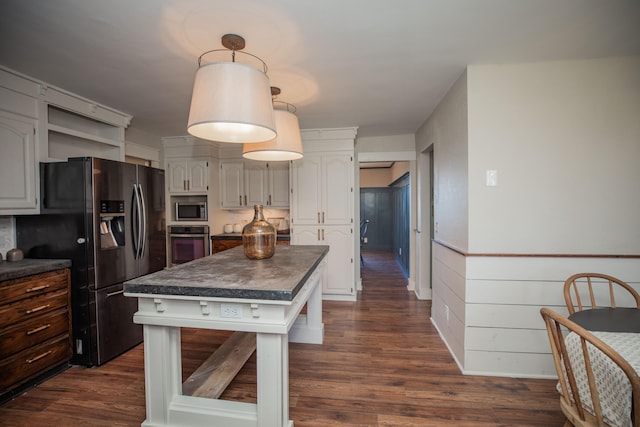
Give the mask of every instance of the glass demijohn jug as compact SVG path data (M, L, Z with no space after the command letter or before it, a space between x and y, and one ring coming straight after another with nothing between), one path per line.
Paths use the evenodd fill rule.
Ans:
M255 205L254 208L255 211L253 220L243 228L242 234L242 238L245 256L250 259L264 259L272 257L275 251L276 241L276 228L265 220L263 213L263 205Z

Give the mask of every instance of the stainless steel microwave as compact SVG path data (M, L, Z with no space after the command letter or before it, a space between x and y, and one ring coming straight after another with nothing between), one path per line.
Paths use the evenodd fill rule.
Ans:
M176 221L207 221L207 202L175 202L175 217Z

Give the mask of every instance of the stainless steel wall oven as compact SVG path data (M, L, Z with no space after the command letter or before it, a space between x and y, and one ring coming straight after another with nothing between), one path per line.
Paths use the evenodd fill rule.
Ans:
M209 227L205 225L199 225L197 226L169 226L170 253L171 253L170 259L171 265L175 265L184 263L210 255Z

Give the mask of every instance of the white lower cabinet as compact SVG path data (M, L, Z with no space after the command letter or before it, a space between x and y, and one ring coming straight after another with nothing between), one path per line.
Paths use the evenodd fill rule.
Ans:
M0 139L1 143L0 172L0 215L7 215L37 213L38 209L37 202L37 181L35 153L35 138L36 127L35 120L25 118L6 112L0 112Z
M349 225L333 226L293 226L291 234L291 245L329 245L327 277L323 284L323 299L353 299L355 295L354 272L354 240L353 227Z

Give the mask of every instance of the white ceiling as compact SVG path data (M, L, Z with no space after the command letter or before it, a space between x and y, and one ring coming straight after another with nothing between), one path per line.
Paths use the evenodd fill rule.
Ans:
M468 64L527 62L632 55L640 54L640 0L233 0L0 0L0 64L133 115L132 127L155 136L186 135L186 122L198 56L208 50L221 48L220 36L232 32L246 37L246 51L266 61L271 84L283 90L278 99L296 105L301 128L317 128L359 126L358 136L378 136L414 133Z

